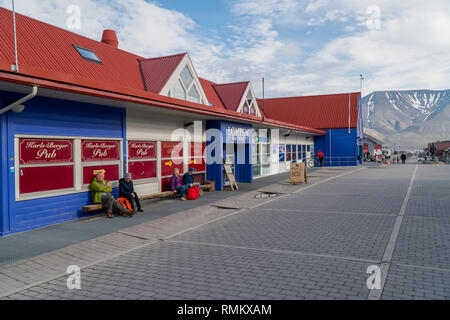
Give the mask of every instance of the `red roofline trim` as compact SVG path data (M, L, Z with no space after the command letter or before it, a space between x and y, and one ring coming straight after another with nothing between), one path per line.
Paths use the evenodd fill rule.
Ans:
M187 101L163 96L148 92L143 93L139 92L142 96L135 96L130 94L118 93L63 83L16 74L0 71L0 80L12 82L27 85L38 85L39 87L92 96L103 98L142 104L154 106L162 108L194 113L210 116L221 116L228 119L238 121L259 124L265 124L271 126L307 133L322 135L327 133L321 130L294 125L287 123L270 119L270 121L262 121L257 117L227 110L213 110L208 106Z

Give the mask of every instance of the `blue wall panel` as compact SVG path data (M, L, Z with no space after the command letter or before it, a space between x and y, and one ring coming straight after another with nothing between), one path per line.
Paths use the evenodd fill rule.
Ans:
M9 230L10 230L9 214L8 201L8 170L9 170L7 154L8 152L7 145L8 147L7 138L7 114L3 114L0 118L0 235ZM2 106L2 102L0 98L0 109Z
M14 166L14 160L8 160L14 157L14 135L18 134L27 135L38 135L107 138L123 138L125 146L126 134L126 114L125 109L115 108L91 104L40 97L37 97L26 103L24 112L20 113L9 112L0 119L2 126L0 130L2 161L2 174L0 178L3 186L8 185L7 193L2 187L0 194L8 199L6 207L2 198L2 214L0 228L0 235L37 228L90 215L82 212L81 207L91 203L91 197L89 192L83 192L68 195L15 202L15 174L7 171L8 177L4 177L6 167ZM3 104L8 104L22 97L22 95L0 92ZM126 148L124 148L124 167L126 156ZM117 197L118 190L114 190L113 194ZM6 158L7 166L3 165Z
M245 160L245 164L235 165L235 177L237 182L246 182L251 183L253 180L253 168L251 164L252 140L252 126L248 124L238 123L229 121L213 120L208 120L206 124L206 130L213 129L219 130L222 134L222 143L233 143L233 141L227 141L227 133L226 131L227 127L232 127L246 129L250 130L249 140L248 138L245 142L245 147L239 152L235 152L235 160L239 157ZM215 182L216 190L223 190L223 164L207 164L207 179ZM225 153L225 145L223 145L222 149L215 151L221 153L219 156L222 160ZM210 154L208 147L212 146L214 141L213 139L207 141L207 155ZM207 158L207 163L211 162Z
M320 149L323 153L325 158L324 163L325 166L357 166L357 129L353 128L349 134L348 129L326 129L326 136L316 136L314 141L315 155L316 155Z

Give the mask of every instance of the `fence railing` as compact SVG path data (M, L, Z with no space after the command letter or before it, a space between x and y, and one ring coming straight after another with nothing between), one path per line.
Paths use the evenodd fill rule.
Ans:
M323 159L322 166L327 167L331 167L338 166L336 167L343 166L357 166L359 162L356 156L350 156L348 157L324 157ZM314 165L315 167L319 167L320 166L320 162L317 156L313 159L310 159L314 161Z

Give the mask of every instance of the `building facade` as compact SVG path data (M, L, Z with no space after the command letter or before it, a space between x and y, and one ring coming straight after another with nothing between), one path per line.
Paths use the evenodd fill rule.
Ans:
M101 41L95 41L17 13L19 56L19 69L14 71L10 68L15 60L13 43L8 32L0 33L0 148L1 161L0 180L0 235L7 235L85 217L92 213L82 212L82 207L92 203L89 185L96 171L104 169L106 179L113 182L113 195L117 197L118 180L127 172L132 173L136 191L142 196L168 190L170 177L176 167L183 173L192 167L196 169L195 180L199 182L214 181L218 190L224 187L223 163L232 166L237 182L250 183L259 177L288 171L291 162L305 162L321 148L327 153L328 137L330 154L342 152L343 148L354 151L355 130L352 126L351 140L340 138L336 131L308 125L307 121L287 119L262 111L249 81L219 84L199 77L188 53L148 59L119 49L114 31L106 30ZM2 30L13 30L11 11L0 8L0 26Z

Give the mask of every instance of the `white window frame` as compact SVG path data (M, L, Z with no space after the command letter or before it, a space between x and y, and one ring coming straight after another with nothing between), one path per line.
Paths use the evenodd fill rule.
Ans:
M171 175L162 176L162 162L168 160L180 160L180 158L183 162L183 171L186 171L186 162L187 164L186 157L186 143L185 139L172 141L172 140L167 139L169 140L160 140L159 143L160 144L159 151L160 166L161 166L159 174L161 180L173 176ZM183 157L176 157L172 158L164 157L162 155L162 143L182 143L183 147L182 149L183 153Z
M199 80L198 76L191 60L188 54L186 54L182 59L179 64L174 71L172 75L159 93L160 94L166 96L173 97L173 89L177 81L180 80L182 85L185 90L186 94L186 101L188 101L189 91L194 83L199 94L200 98L199 104L209 105L208 100ZM181 79L181 73L187 65L193 79L193 83L187 89Z
M250 105L249 106L249 110L248 114L250 115L252 104L255 108L255 116L257 117L261 117L261 113L259 107L257 103L256 97L250 82L249 83L241 99L241 101L237 110L237 112L241 113L245 113L243 111L245 103L246 101L247 103L247 97L249 93L252 95L252 101Z
M126 148L127 146L127 154L126 171L129 172L129 163L132 162L151 161L155 161L156 163L156 178L136 179L136 181L133 177L133 181L134 185L139 185L152 183L156 183L160 181L160 178L158 178L160 173L160 148L158 145L160 145L161 140L151 139L132 139L128 138L126 142L127 143ZM154 142L156 147L155 154L156 154L155 159L129 160L129 153L128 144L130 141L147 142Z
M30 135L16 134L14 137L14 144L15 192L15 198L16 202L45 198L81 193L89 191L89 184L83 185L83 170L84 164L81 160L81 140L115 141L119 141L120 153L120 160L100 162L84 162L91 165L104 164L119 164L119 177L123 175L123 138L86 137L74 136L62 136L40 135ZM74 168L74 187L67 189L61 189L24 194L20 194L20 167L37 167L52 166L57 167L64 164L34 165L19 165L19 139L25 139L27 138L32 139L73 140L73 151L74 159L73 164ZM118 181L112 181L112 187L114 188L118 187ZM67 163L64 165L71 165L72 163Z

